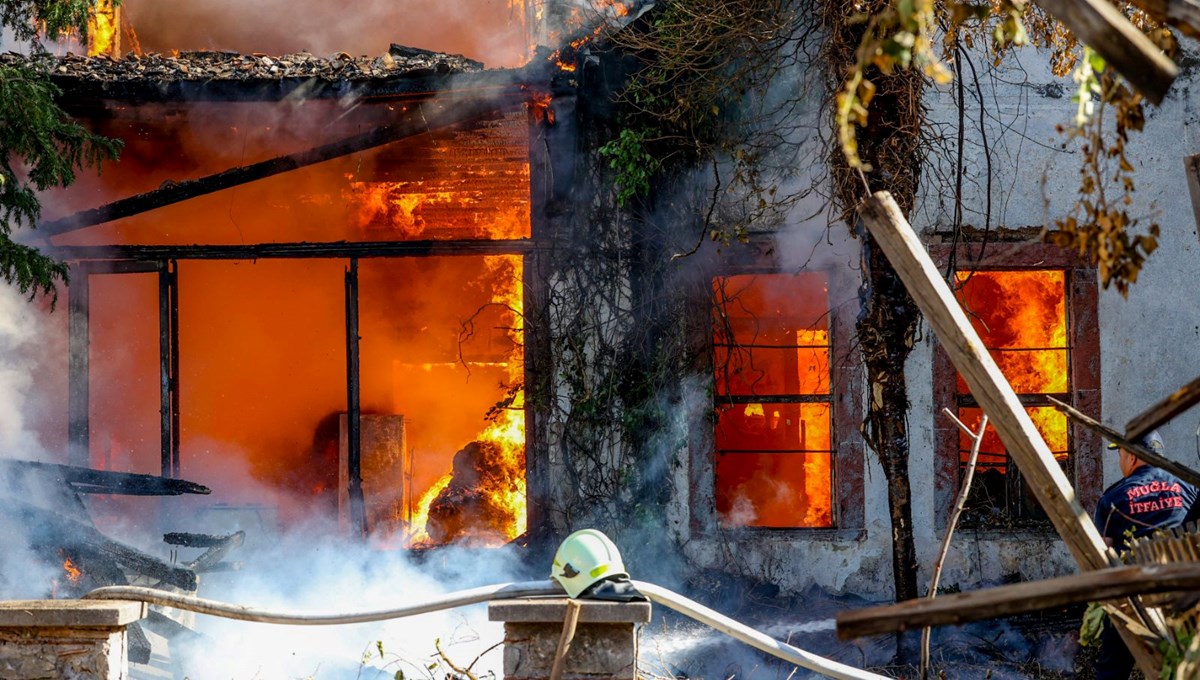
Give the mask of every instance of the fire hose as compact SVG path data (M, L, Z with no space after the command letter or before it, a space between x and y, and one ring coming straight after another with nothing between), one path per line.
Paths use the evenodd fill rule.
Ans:
M564 590L554 580L507 583L456 591L411 605L392 609L350 613L310 614L266 610L174 593L151 588L128 586L111 586L95 589L85 595L83 599L113 599L137 601L236 620L287 625L331 625L365 623L401 618L493 600L535 596L562 595ZM650 583L633 580L633 585L651 600L676 611L755 648L806 669L840 680L889 680L884 676L850 666L811 653L777 640L674 592Z

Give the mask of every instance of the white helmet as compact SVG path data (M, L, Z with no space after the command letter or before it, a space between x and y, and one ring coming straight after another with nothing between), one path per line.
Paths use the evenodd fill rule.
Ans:
M571 599L576 597L596 583L613 577L628 577L620 554L615 544L603 533L594 529L583 529L570 534L560 545L555 556L550 576L561 584Z

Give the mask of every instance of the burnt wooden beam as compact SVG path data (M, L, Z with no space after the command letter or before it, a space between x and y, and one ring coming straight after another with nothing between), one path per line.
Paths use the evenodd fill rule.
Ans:
M1150 39L1137 28L1108 0L1036 0L1038 4L1069 28L1080 40L1098 53L1142 94L1155 104L1160 103L1180 70Z
M168 270L168 263L164 261L159 263L158 280L158 311L159 331L160 435L160 470L163 477L172 477L171 452L171 417L170 331L170 300L171 274Z
M181 474L180 442L181 438L180 418L181 414L180 365L179 300L179 289L178 262L172 258L169 264L170 269L169 306L169 321L170 385L170 430L171 434L170 447L170 456L172 468L172 477L178 478Z
M68 459L74 465L87 465L89 458L89 382L90 378L89 361L90 352L89 311L89 273L84 268L70 282L68 290L69 353L68 364Z
M68 484L78 493L95 493L146 496L161 496L191 494L206 495L212 493L208 487L185 480L165 478L151 475L100 470L77 466L19 460L0 460L0 469L36 472L43 474L48 478Z
M1125 439L1135 440L1150 431L1164 424L1193 406L1200 402L1200 376L1129 421L1126 426Z
M877 192L863 201L859 208L859 215L876 242L881 247L930 324L951 361L965 380L972 394L991 420L1010 456L1014 459L1036 497L1081 568L1089 571L1109 566L1105 545L1090 517L1083 509L1071 485L1009 383L1000 370L920 240L889 193Z
M70 246L49 248L44 251L60 259L70 261L81 261L113 259L151 260L172 259L182 260L205 259L339 258L361 258L436 255L453 255L524 254L537 247L533 241L525 239L491 240L433 240L411 241L290 243L268 243L248 245L125 246Z
M1200 486L1200 473L1182 464L1157 454L1114 429L1106 426L1069 405L1056 399L1050 398L1051 403L1073 421L1097 433L1127 450L1137 458L1149 464L1170 472L1190 484Z
M347 492L349 505L351 529L356 536L366 539L367 528L362 480L361 455L360 363L358 258L352 258L345 273L345 305L347 376Z
M935 599L918 599L885 606L866 608L839 613L836 618L837 636L843 640L865 636L898 632L932 626L959 625L970 622L1016 615L1050 608L1095 601L1118 600L1137 595L1200 589L1200 562L1131 566L1098 570L1076 575L942 596Z
M185 547L210 548L224 544L239 534L243 534L244 539L244 532L239 531L233 534L223 534L219 535L184 532L169 532L163 535L163 541L168 544Z
M244 543L245 531L238 531L228 536L220 543L212 546L197 558L185 564L187 568L199 573L211 571L233 550L239 547Z
M79 549L94 551L118 565L126 571L146 576L194 593L197 587L196 573L188 569L173 566L153 556L112 540L91 526L48 509L35 506L14 498L4 498L0 504L0 513L10 515L14 520L24 522L31 532L31 542L36 548L47 549L63 548L69 552Z
M1200 38L1200 3L1196 0L1130 0L1132 4L1145 12L1157 22L1169 25L1178 29L1193 38Z
M516 103L513 97L498 99L490 98L446 99L413 104L402 121L320 146L194 179L168 183L155 190L129 197L41 224L37 228L43 235L52 236L142 213L247 183L338 158L481 117L499 111Z

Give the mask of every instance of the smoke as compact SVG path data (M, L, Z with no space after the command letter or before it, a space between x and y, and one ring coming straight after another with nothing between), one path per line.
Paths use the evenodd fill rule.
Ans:
M11 285L0 285L0 458L18 458L28 460L42 460L46 458L42 440L36 432L37 414L44 398L40 390L49 386L37 383L46 349L55 347L65 349L65 339L37 308L47 304L44 298L33 301L24 298ZM59 311L57 317L65 316L65 311Z
M128 0L121 5L124 21L132 26L144 51L166 53L176 50L230 50L248 54L254 52L285 54L305 50L323 58L343 51L353 54L381 55L392 43L449 53L458 53L493 66L516 66L524 62L528 41L525 36L525 6L518 0L464 0L398 3L393 0L370 0L347 5L320 1L266 0L243 2L236 0L197 0L185 3L163 3L152 0Z
M486 621L486 604L474 606L377 623L342 626L300 627L231 621L202 615L194 620L200 636L191 642L177 638L170 649L175 664L195 680L206 678L358 678L393 677L438 678L449 670L437 650L439 646L454 665L471 668L477 677L501 676L501 650L495 647L503 638L501 623ZM199 595L262 609L315 613L349 613L407 606L450 591L504 582L535 579L515 548L473 550L453 546L422 555L370 552L357 545L313 540L307 531L296 531L251 555L243 571L205 576Z

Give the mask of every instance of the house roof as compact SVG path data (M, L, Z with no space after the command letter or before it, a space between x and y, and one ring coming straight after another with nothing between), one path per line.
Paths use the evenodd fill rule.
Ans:
M188 51L173 55L131 53L118 60L107 56L85 57L72 54L51 59L52 80L71 98L122 99L140 101L201 100L271 100L298 98L417 94L442 90L451 76L485 73L484 64L464 57L395 45L381 56L352 56L343 52L324 58L305 52L276 56L257 53L248 55L221 51ZM0 63L11 63L28 57L9 52L0 56Z

